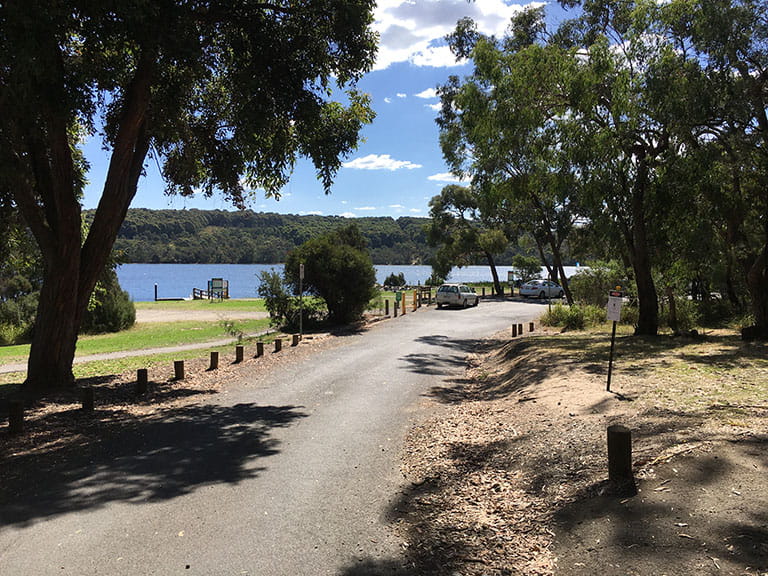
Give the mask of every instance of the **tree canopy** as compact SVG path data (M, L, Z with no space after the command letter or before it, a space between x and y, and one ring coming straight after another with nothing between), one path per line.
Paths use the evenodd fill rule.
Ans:
M274 2L144 0L108 1L67 0L59 2L3 2L0 12L0 197L9 198L24 218L39 246L46 267L29 361L27 384L32 388L46 388L71 384L77 330L95 283L101 273L148 159L161 163L168 194L221 193L238 206L249 189L261 189L268 195L278 195L299 156L310 158L327 192L344 156L357 146L359 129L374 118L366 96L355 89L356 82L372 65L377 44L372 24L373 0L278 0ZM79 147L86 137L100 137L111 156L102 196L86 238L81 237L80 197L89 168Z

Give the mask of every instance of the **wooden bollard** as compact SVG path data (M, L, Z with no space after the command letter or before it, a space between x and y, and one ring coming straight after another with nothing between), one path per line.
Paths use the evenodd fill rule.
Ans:
M390 300L386 299L384 301L384 310L385 310L384 314L385 316L389 316L389 301Z
M243 362L244 356L244 346L240 345L237 345L235 349L235 363L238 363Z
M534 322L529 322L529 332L533 332L534 330Z
M484 285L482 288L482 297L485 298L486 294L486 289Z
M413 312L417 311L418 305L417 297L417 293L415 290L413 293Z
M9 428L9 433L14 434L19 434L23 432L24 428L24 402L15 400L13 401L9 401L8 406L9 414L8 418Z
M141 368L137 370L136 393L138 395L142 395L147 393L148 389L148 370L145 368Z
M211 351L210 354L210 363L209 370L214 370L218 369L219 363L219 352L217 351Z
M519 324L518 325L518 334L522 336L524 332L523 328L523 324L521 323Z
M93 412L95 403L95 393L93 387L86 387L81 389L80 393L82 408L83 412Z
M518 335L518 328L517 324L513 324L512 327L512 336L515 337Z
M274 351L276 352L280 352L282 348L282 339L278 339L280 338L274 340Z
M626 426L620 425L613 425L608 427L607 432L608 462L609 476L609 480L615 483L623 484L633 481L632 464L631 431Z
M394 313L394 317L397 318L398 314L398 306L399 306L397 301L395 301L393 308Z
M403 293L401 301L402 306L401 311L404 316L406 313L406 302L405 293Z
M292 335L292 339L291 346L294 347L295 347L299 345L300 337L298 334L294 334Z
M179 359L178 361L174 361L174 376L175 380L182 380L185 378L185 374L184 361Z
M264 352L264 343L262 342L257 342L256 345L256 353L255 357L258 357L263 356Z

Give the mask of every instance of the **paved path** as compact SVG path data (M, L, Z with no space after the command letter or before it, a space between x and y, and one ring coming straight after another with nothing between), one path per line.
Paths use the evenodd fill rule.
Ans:
M6 575L158 575L359 576L385 575L414 576L402 565L401 542L389 523L405 487L399 468L405 433L423 415L420 399L444 382L464 375L466 355L483 336L539 315L541 306L510 302L484 302L467 310L425 310L375 325L363 334L341 337L337 344L283 365L280 372L264 374L254 362L244 364L238 381L204 403L168 410L84 446L52 446L14 464L37 472L30 477L18 477L9 466L0 467L0 574Z

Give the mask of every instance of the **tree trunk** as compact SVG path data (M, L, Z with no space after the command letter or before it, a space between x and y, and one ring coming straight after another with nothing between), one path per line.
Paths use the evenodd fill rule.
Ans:
M496 294L501 294L502 292L497 270L496 268L495 261L491 253L486 251L485 253L491 272L493 280L494 289Z
M676 309L676 305L674 292L672 286L667 286L665 290L669 305L669 313L668 322L669 326L672 330L675 335L679 335L679 330Z
M750 295L753 313L758 334L764 338L768 338L768 245L762 247L763 248L760 254L754 261L747 275L747 285Z
M638 162L638 173L632 192L631 207L632 215L631 246L629 246L636 281L639 310L638 323L635 330L635 335L647 335L654 336L658 334L658 299L653 278L647 239L645 216L645 194L647 182L647 165L642 154Z

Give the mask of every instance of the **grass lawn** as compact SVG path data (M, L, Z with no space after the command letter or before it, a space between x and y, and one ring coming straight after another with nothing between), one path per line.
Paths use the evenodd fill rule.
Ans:
M135 302L134 305L137 310L182 310L199 311L197 310L224 312L231 311L251 311L266 312L266 308L263 299L229 299L221 301L213 300L156 301L140 302Z
M193 321L156 323L139 324L128 330L119 333L81 336L78 340L77 355L80 356L103 353L136 350L203 342L226 338L233 335L219 322ZM0 363L5 364L25 362L29 353L29 344L0 347ZM233 322L233 328L247 334L263 331L269 327L269 319L258 319L254 320L240 320Z

